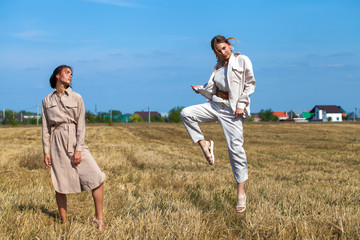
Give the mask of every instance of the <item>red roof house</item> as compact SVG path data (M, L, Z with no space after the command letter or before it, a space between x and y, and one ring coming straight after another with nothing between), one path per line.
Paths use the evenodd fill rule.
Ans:
M287 112L277 111L273 111L272 115L273 113L273 115L278 117L280 121L281 120L285 120L289 118L289 116Z

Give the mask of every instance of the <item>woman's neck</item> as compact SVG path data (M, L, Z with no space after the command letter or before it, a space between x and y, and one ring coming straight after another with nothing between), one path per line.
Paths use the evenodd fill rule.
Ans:
M56 86L56 90L58 95L60 96L58 97L61 97L66 89L64 85L60 83L59 82Z
M227 66L228 62L228 60L222 60L221 64L222 62L222 67L223 67Z
M231 56L229 58L225 60L223 59L222 58L221 63L222 67L223 67L227 66Z

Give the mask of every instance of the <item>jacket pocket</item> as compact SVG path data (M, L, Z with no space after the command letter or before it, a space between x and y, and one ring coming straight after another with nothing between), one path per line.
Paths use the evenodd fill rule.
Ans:
M233 66L232 70L231 74L232 72L231 80L233 83L240 84L241 81L243 77L244 69L242 66Z
M65 102L64 105L67 109L77 108L78 106L76 102Z
M57 107L57 103L51 102L49 102L45 104L45 109L49 109Z
M78 111L78 107L77 102L74 102L70 101L68 102L64 102L64 107L65 105L66 110L72 118L76 118Z
M46 103L44 107L45 107L45 111L47 116L49 119L50 121L54 116L58 115L58 106L56 102L50 102Z

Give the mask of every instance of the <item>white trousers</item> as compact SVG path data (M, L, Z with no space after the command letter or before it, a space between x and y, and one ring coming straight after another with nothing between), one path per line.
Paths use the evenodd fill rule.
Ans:
M203 122L210 122L219 121L223 130L227 142L229 158L230 162L236 182L239 183L245 182L248 178L248 172L247 161L245 151L243 148L243 118L234 118L231 108L222 103L216 103L212 101L206 103L187 107L181 111L181 118L191 138L194 143L205 139L198 123Z

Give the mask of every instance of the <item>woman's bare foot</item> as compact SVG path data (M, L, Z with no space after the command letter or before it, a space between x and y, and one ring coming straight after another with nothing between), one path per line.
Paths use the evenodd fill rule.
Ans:
M94 216L92 219L92 221L98 225L98 229L99 231L103 231L104 230L104 226L103 219L98 219Z
M199 144L202 149L203 153L204 153L205 157L209 163L210 165L214 165L215 161L214 153L213 152L213 148L214 144L212 140L208 141L202 140L198 142L200 143Z

